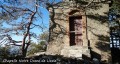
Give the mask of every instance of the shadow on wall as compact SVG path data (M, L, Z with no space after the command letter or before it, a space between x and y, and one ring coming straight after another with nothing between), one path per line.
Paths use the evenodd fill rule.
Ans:
M103 16L98 14L90 14L92 15L87 15L88 18L96 20L101 22L102 23L108 22L108 17L107 16Z
M101 55L91 50L90 54L91 52L91 59L96 58L99 60L101 60Z
M99 42L96 44L96 48L97 48L102 51L106 52L110 51L110 44L103 42Z
M91 30L89 30L92 34L98 38L98 40L95 45L96 48L104 52L106 52L110 51L110 36L107 36L103 34L104 35L99 35L94 33L92 30L92 29L98 30L96 28L92 28L89 26L88 26ZM91 42L90 41L90 43L91 43Z
M97 48L102 51L106 52L110 51L110 46L109 42L110 42L109 38L111 38L109 36L101 35L95 35L97 36L99 40L96 44L96 48Z
M87 55L82 55L83 61L85 64L98 64L102 63L102 64L104 63L100 62L101 58L101 55L95 52L90 49L91 57L92 58L85 56Z
M94 47L97 47L95 48L101 51L101 53L103 52L107 52L107 55L106 60L108 56L110 59L112 58L108 55L111 55L110 50L110 42L109 44L110 40L110 37L103 34L101 35L99 35L93 32L92 29L98 30L95 28L88 27L92 30L89 30L92 34L98 38L98 39L95 44ZM106 59L104 58L102 58L102 54L100 54L99 54L95 51L92 50L92 48L90 48L91 52L90 50L91 54L92 59L93 58L96 58L100 60L102 59ZM108 61L103 61L103 63L106 63ZM111 60L109 61L111 62ZM90 43L91 43L91 42L90 41ZM103 54L104 54L105 53L103 53ZM105 56L106 56L106 55L105 54Z
M56 37L56 40L59 36L62 40L62 38L65 34L66 36L66 29L61 25L55 22L55 10L53 6L52 5L50 6L52 10L50 20L51 18L51 24L49 30L50 30L49 33L49 42L55 39L52 38L55 37ZM64 19L60 19L58 18L56 19L62 20ZM58 30L56 30L57 27Z
M109 36L101 35L95 35L98 36L99 40L102 41L109 42L110 41L110 37Z
M84 8L91 9L98 10L103 6L98 2L94 2L94 0L92 1L91 2L86 0L87 1L83 0L85 1L80 0L76 0L76 3L80 4L80 6L82 6Z
M104 35L99 35L94 33L92 30L92 29L98 30L96 28L92 28L89 26L88 26L91 30L89 30L92 34L98 38L98 40L95 45L96 48L104 52L106 52L110 51L110 42L109 44L110 40L110 36L107 36L103 34Z

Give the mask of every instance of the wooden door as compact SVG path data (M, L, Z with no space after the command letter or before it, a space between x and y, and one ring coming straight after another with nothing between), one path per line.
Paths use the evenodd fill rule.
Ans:
M69 21L70 19L70 26L69 24L70 28L70 45L82 45L82 23L81 18L82 20L81 16L77 16L79 17L70 17Z

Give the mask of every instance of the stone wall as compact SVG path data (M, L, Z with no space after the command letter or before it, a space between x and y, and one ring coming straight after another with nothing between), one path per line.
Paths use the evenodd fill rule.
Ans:
M60 3L56 6L51 7L49 8L50 16L51 20L50 18L50 27L49 44L47 48L47 54L55 55L56 54L63 54L63 55L67 53L62 53L66 51L67 52L71 52L66 50L73 50L80 53L83 54L87 54L85 55L91 56L91 58L95 58L100 59L103 61L108 61L108 60L110 57L109 39L109 32L107 12L109 11L109 7L108 3L100 3L100 2L96 4L98 5L100 6L96 6L90 8L88 7L89 8L85 10L84 7L79 7L81 6L75 3L77 2L72 1L70 2L64 2ZM74 10L77 10L77 12L71 14L73 15L77 13L78 14L82 16L83 32L82 30L83 34L83 47L85 48L76 48L78 49L84 50L88 49L88 47L90 50L90 53L86 53L89 52L88 50L87 51L87 52L82 51L82 53L80 50L76 51L75 49L70 47L70 43L68 42L70 42L69 37L70 37L69 32L69 18L71 15L70 13ZM97 3L94 3L93 5L95 4ZM61 52L62 49L63 52ZM91 53L91 55L87 55L90 54ZM74 52L73 54L75 54ZM80 54L79 56L81 56Z
M88 39L90 43L90 45L92 52L96 52L96 55L99 54L97 55L101 55L97 57L97 56L92 55L93 57L94 59L94 57L102 60L103 61L109 61L107 60L111 58L110 55L110 51L109 40L110 34L109 33L108 18L107 13L109 10L109 4L108 3L104 3L103 5L103 3L99 3L99 4L101 7L97 9L89 9L86 11L87 19L87 31Z
M49 42L50 40L48 47L49 52L47 53L54 54L60 54L60 51L63 47L68 46L69 46L69 12L78 8L74 8L74 6L67 2L63 2L63 3L58 4L58 6L54 6L52 9L52 6L49 10L51 14L50 15L51 18L50 23L50 35L49 35L50 37Z

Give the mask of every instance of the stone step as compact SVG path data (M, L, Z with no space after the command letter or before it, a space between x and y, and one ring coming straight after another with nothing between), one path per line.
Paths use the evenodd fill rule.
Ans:
M71 57L75 58L82 59L82 54L89 56L90 54L90 49L89 51L88 47L82 46L71 46L67 47L64 47L61 51L61 55L65 56L66 57Z
M67 46L62 49L77 49L75 50L80 49L78 50L82 49L80 50L84 49L88 49L88 47L86 46Z

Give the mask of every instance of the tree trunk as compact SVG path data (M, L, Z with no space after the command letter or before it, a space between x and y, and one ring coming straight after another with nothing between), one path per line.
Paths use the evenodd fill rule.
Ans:
M26 57L28 46L29 46L31 41L30 38L31 37L30 32L30 27L33 21L34 15L36 14L37 10L37 5L36 7L36 11L31 13L31 15L29 19L29 21L27 25L26 32L23 39L22 44L22 56L25 57ZM26 38L28 37L28 42L26 42Z

